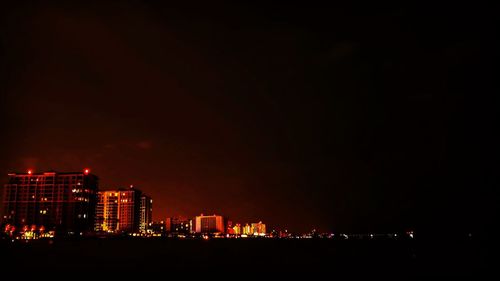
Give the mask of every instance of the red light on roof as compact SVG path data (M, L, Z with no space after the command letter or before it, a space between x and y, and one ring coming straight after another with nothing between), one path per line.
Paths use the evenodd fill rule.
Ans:
M84 174L88 175L90 173L90 169L86 168L85 170L84 168Z
M30 176L32 174L32 170L29 170L27 171Z

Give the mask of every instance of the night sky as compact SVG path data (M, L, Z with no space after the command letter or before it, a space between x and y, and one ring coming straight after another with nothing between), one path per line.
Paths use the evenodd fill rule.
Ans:
M176 215L221 214L241 223L263 220L271 228L287 228L293 231L319 230L340 232L420 230L482 231L495 221L498 210L498 88L498 67L494 59L499 49L493 10L466 6L440 7L367 7L279 5L273 6L231 5L187 7L131 1L103 4L12 4L0 10L0 98L2 142L0 148L0 172L5 183L9 171L35 170L80 171L88 166L100 179L100 188L126 187L132 184L154 197L154 220Z

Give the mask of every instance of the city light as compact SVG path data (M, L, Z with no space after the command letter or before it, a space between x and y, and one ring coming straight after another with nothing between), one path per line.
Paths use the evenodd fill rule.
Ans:
M497 152L500 141L495 135L500 109L495 58L498 54L498 22L500 11L476 1L430 2L354 5L333 1L275 2L207 1L194 6L184 2L123 0L119 1L44 1L41 5L7 0L0 8L0 94L2 134L0 173L0 235L1 275L5 279L102 279L188 279L192 278L241 279L357 279L425 279L432 276L486 277L498 272L497 258L500 175Z
M67 231L66 235L115 235L126 234L131 237L166 237L209 240L213 238L232 239L238 238L255 239L277 238L288 239L311 239L316 238L339 239L368 239L373 240L384 239L396 239L397 234L348 234L318 233L315 228L310 233L299 234L291 233L286 229L267 232L266 225L262 221L242 223L234 223L224 216L218 215L200 215L192 218L180 217L168 217L164 220L152 222L152 205L153 199L135 188L118 188L111 190L100 191L97 186L97 178L89 178L82 182L81 173L58 173L52 171L34 175L29 182L30 189L18 189L18 185L26 183L24 174L9 173L10 181L5 186L5 206L3 219L7 222L20 222L16 224L8 223L3 233L16 240L29 240L55 237L58 233L53 230ZM46 223L69 221L79 226L78 231L67 230L61 225ZM78 213L65 213L64 207L69 204L78 204ZM67 198L63 198L52 195L64 191L75 195ZM414 239L414 231L406 231L406 237ZM23 198L32 198L23 205L15 204L26 199ZM87 167L84 171L86 175L91 172ZM37 213L25 216L33 210ZM33 175L31 168L27 174ZM24 210L20 210L18 206L23 206ZM44 222L44 226L36 223Z

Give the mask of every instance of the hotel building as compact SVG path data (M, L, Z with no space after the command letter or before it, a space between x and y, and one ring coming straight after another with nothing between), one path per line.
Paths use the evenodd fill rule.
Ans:
M266 225L264 224L261 221L257 223L252 223L251 226L251 231L253 235L258 236L264 236L266 233Z
M20 229L27 226L49 230L54 230L60 235L85 233L93 230L98 186L98 177L90 173L90 169L86 169L81 172L72 172L60 173L52 171L39 173L35 173L31 170L25 173L10 173L8 183L4 186L3 199L3 222L16 226Z
M142 194L140 200L140 214L139 231L142 233L146 233L150 223L152 222L152 207L153 201L151 197L145 194Z
M101 191L98 194L98 201L96 210L95 231L99 231L115 233L122 232L138 232L145 228L151 222L152 206L152 201L150 197L143 195L141 191L132 187L128 189L121 189Z
M200 216L196 216L195 219L195 232L198 233L225 233L225 219L221 216L214 215L210 216L204 216L202 213Z

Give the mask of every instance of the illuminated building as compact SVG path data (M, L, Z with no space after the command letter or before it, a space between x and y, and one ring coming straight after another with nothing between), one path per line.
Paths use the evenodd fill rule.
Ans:
M228 221L227 224L226 234L233 235L235 234L234 231L232 224L232 221Z
M243 228L242 231L243 233L241 234L247 235L251 235L253 234L251 226L247 223Z
M195 232L198 233L225 233L225 221L223 217L221 216L214 215L210 216L204 216L202 213L200 216L196 216L195 219Z
M114 232L138 232L140 229L142 220L151 219L151 204L147 204L142 207L142 199L151 200L147 195L143 197L141 191L132 187L128 189L122 189L102 191L98 192L98 202L96 210L95 231Z
M184 217L170 217L166 219L166 230L168 233L179 234L190 234L192 229L192 220L188 219Z
M107 231L112 232L117 229L118 219L118 202L119 198L118 193L102 191L98 193L98 201L96 209L95 226L95 231Z
M143 233L146 233L149 225L152 221L152 206L153 200L148 195L144 194L143 193L140 199L140 216L139 231Z
M240 224L236 224L233 228L233 231L235 235L241 235L242 233L242 228Z
M252 223L251 226L251 234L258 236L256 235L262 236L266 234L266 225L264 224L261 221L257 223Z
M20 229L27 225L33 225L37 228L42 228L48 230L55 230L60 234L84 233L93 230L98 185L98 177L90 173L89 168L81 172L68 172L62 173L52 172L35 173L31 170L26 173L10 173L8 183L4 186L3 201L3 221Z
M148 224L149 226L147 231L150 233L156 234L165 235L167 231L167 229L165 221L161 221L159 222L152 222Z

